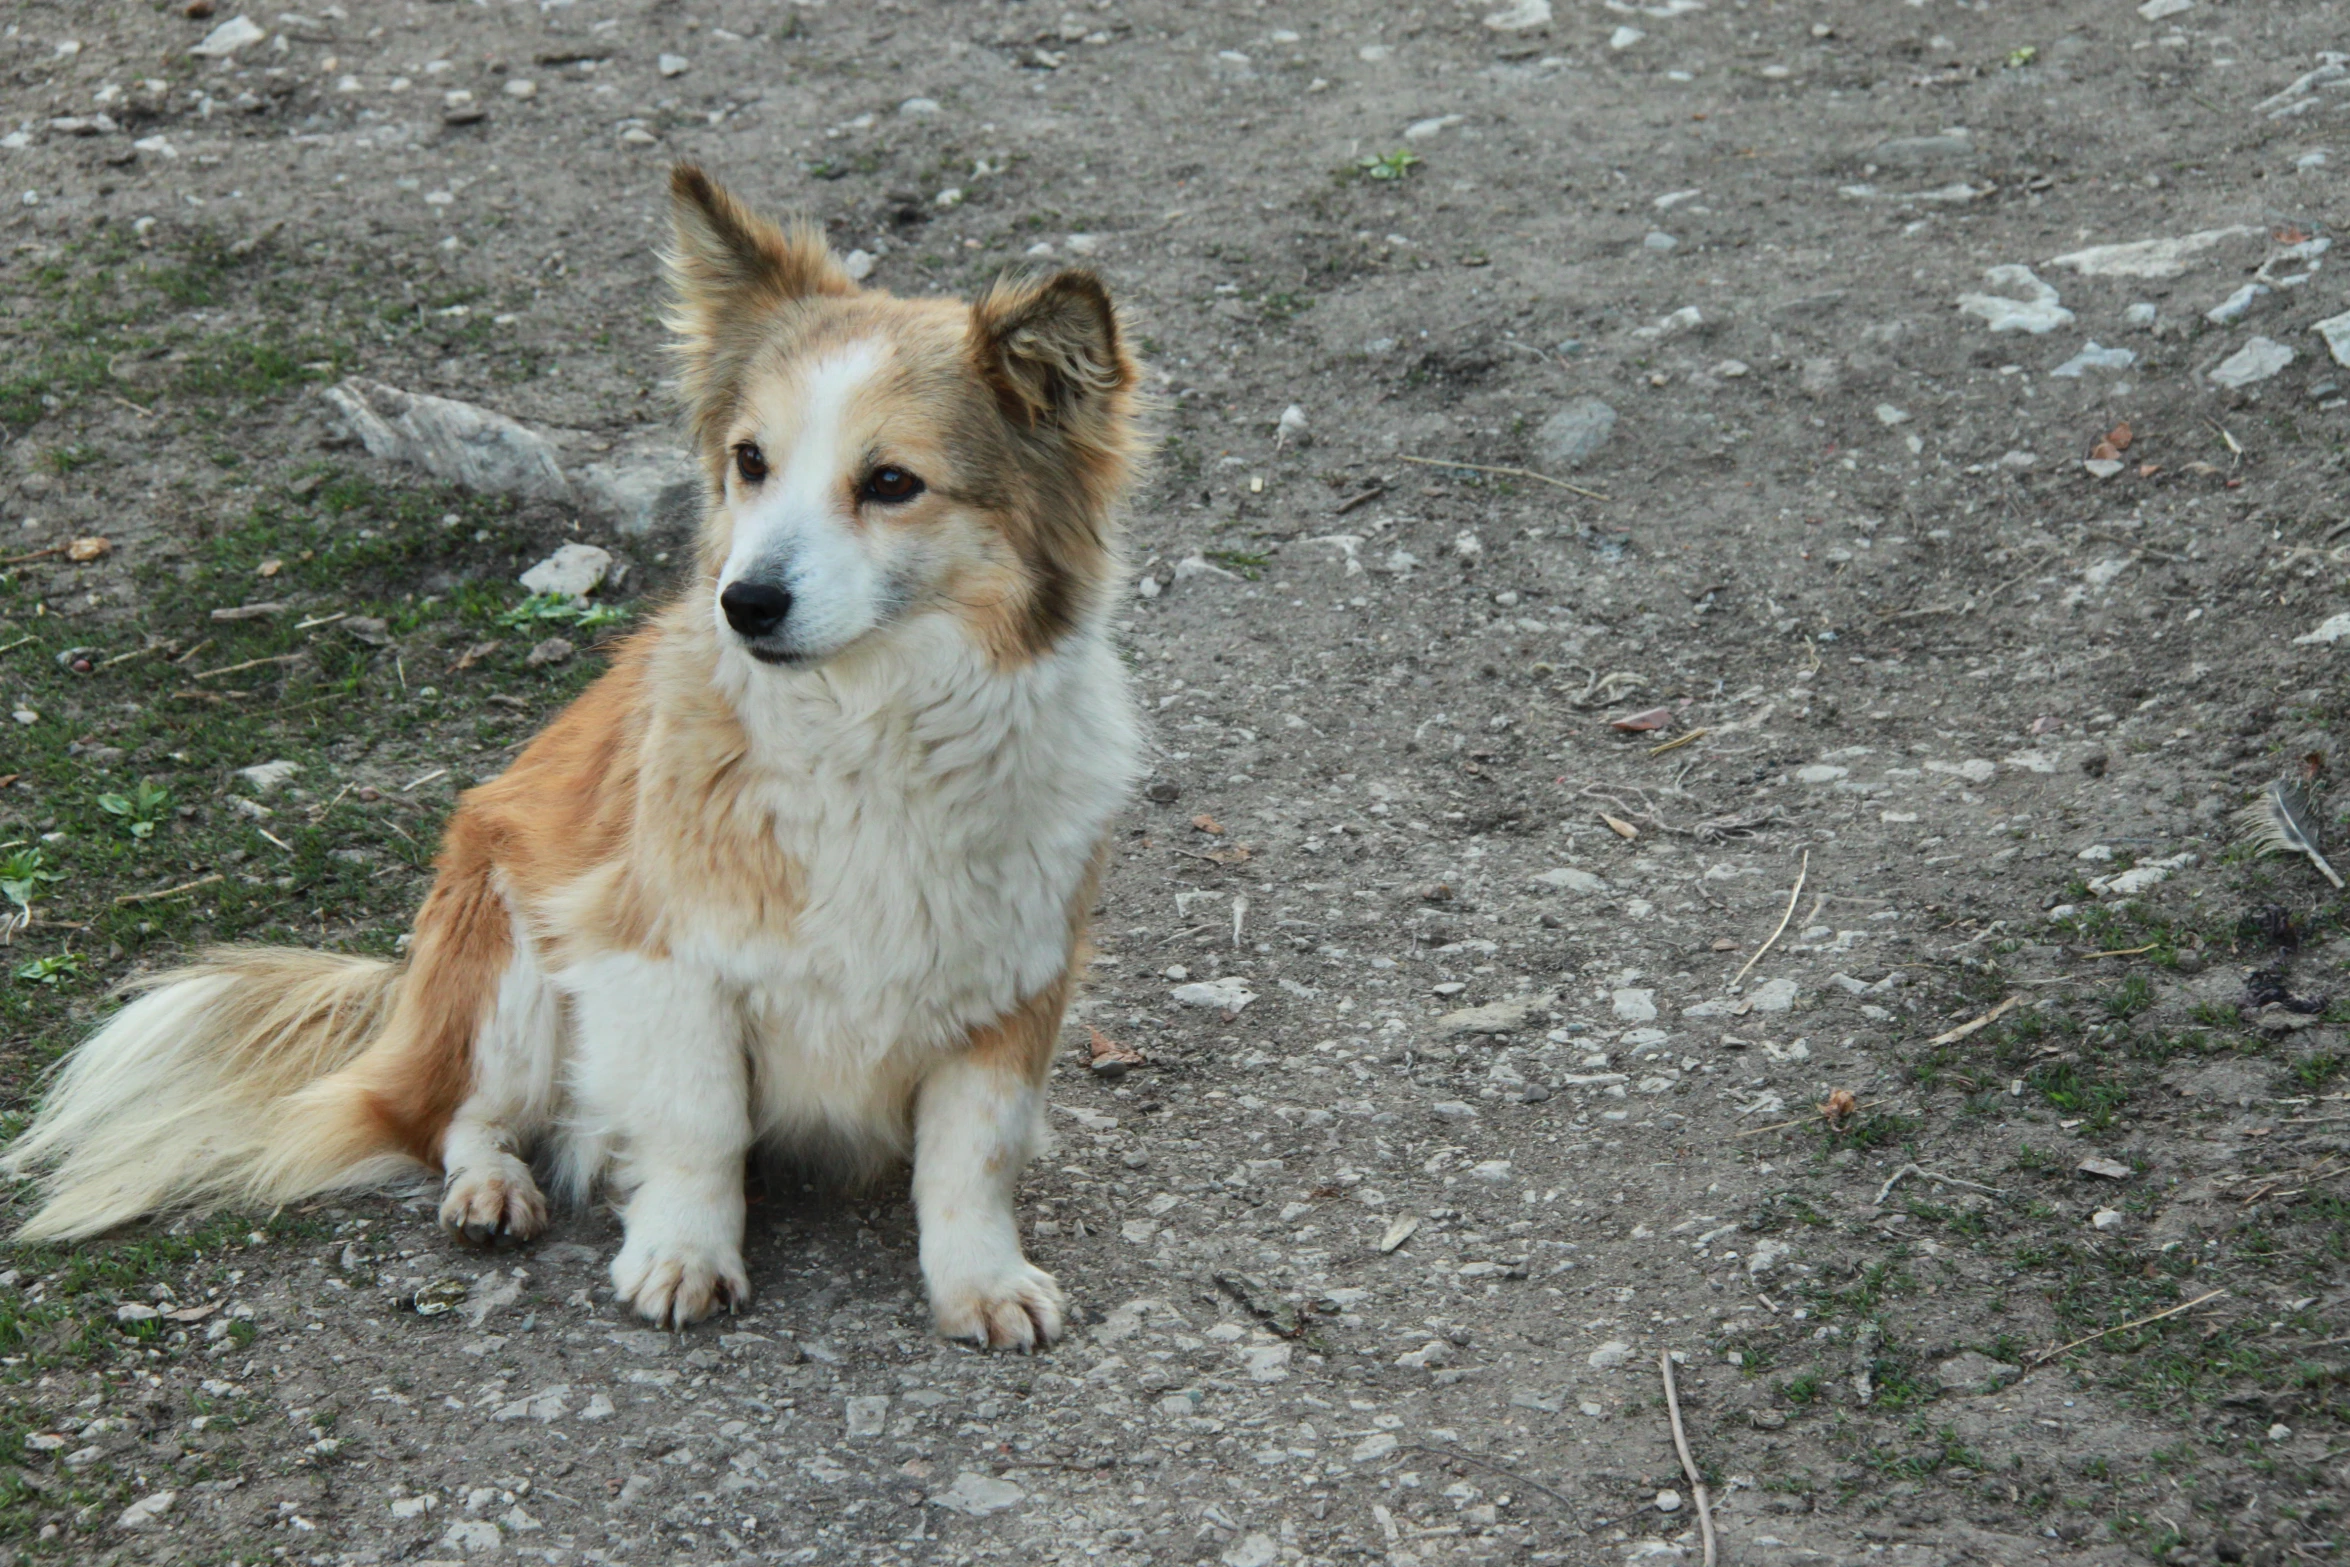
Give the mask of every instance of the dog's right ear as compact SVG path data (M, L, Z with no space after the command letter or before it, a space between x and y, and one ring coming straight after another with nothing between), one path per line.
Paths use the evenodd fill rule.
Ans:
M671 175L673 241L664 258L672 295L668 324L675 335L682 393L698 440L710 433L706 425L725 419L737 370L759 341L759 322L776 308L814 295L847 295L856 289L816 226L802 222L783 228L759 218L694 164L678 164Z

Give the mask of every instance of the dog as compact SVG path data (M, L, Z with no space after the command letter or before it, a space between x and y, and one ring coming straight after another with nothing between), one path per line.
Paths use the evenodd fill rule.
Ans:
M1139 727L1107 623L1122 577L1117 518L1138 448L1138 373L1103 283L1084 269L999 279L974 302L904 299L853 284L815 227L770 225L690 164L671 176L670 327L683 411L706 491L691 580L501 775L458 801L404 962L298 950L222 949L158 978L70 1056L6 1165L42 1183L22 1240L83 1238L155 1210L276 1205L426 1167L444 1173L441 1223L477 1245L531 1239L558 1200L613 1194L625 1229L609 1276L648 1321L678 1327L751 1298L742 1256L747 1158L763 1150L869 1177L910 1156L921 1269L939 1332L990 1347L1037 1348L1062 1331L1062 1290L1022 1252L1014 1187L1043 1135L1045 1085L1116 816L1138 771Z

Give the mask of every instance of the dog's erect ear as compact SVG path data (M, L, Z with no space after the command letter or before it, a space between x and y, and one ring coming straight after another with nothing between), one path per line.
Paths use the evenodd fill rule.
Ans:
M1011 413L1026 424L1070 424L1106 407L1108 397L1131 386L1136 373L1122 348L1117 318L1103 284L1089 271L1069 270L1038 277L1000 279L972 306L972 349L979 368Z
M815 295L846 295L856 290L816 226L800 222L784 229L757 217L695 164L678 164L671 175L673 241L664 258L673 298L669 324L677 339L685 399L699 434L705 420L723 416L724 395L742 355L756 345L758 323L773 308Z

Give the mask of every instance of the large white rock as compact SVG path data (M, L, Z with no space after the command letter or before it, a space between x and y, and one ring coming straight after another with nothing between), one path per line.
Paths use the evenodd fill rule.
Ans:
M1237 1014L1257 999L1256 993L1249 989L1245 981L1235 975L1211 981L1197 981L1177 986L1173 992L1173 999L1180 1005Z
M1014 1507L1025 1500L1025 1493L1013 1483L971 1471L962 1471L948 1488L928 1498L930 1504L973 1517L984 1517Z
M240 15L216 26L198 43L189 49L191 56L210 59L232 57L238 50L260 41L266 36L265 31L245 16Z
M465 402L405 391L381 382L350 377L324 393L371 455L423 469L445 482L485 493L509 493L537 499L568 500L572 493L551 443L541 434L510 418Z

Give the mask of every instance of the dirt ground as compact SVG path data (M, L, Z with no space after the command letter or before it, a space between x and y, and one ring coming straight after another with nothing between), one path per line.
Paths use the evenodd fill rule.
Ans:
M0 1552L22 1561L1696 1563L1702 1549L1657 1370L1669 1350L1726 1562L1756 1565L2335 1560L2350 1486L2349 907L2307 863L2234 847L2230 817L2266 783L2332 757L2348 693L2318 627L2345 604L2344 375L2316 324L2344 311L2343 258L2323 253L2350 149L2338 6L2162 1L1216 3L307 3L212 59L181 4L22 1L6 10L0 461L0 882L10 894L0 1062L9 1127L118 984L220 938L395 950L453 792L496 772L674 577L676 508L589 500L598 463L660 477L667 426L655 256L668 163L693 157L764 206L814 215L881 288L962 292L1031 257L1096 265L1127 308L1157 395L1156 464L1130 516L1138 589L1120 627L1154 731L1153 776L1125 822L1025 1216L1078 1321L1049 1355L988 1358L930 1337L902 1184L846 1199L778 1177L754 1197L751 1311L670 1338L622 1317L602 1273L617 1227L583 1212L523 1253L470 1255L436 1232L430 1186L0 1255ZM483 493L367 452L324 394L351 375L482 405L545 434L571 495ZM565 541L612 553L597 612L525 595L516 575ZM1147 1058L1120 1078L1090 1069L1090 1028Z

